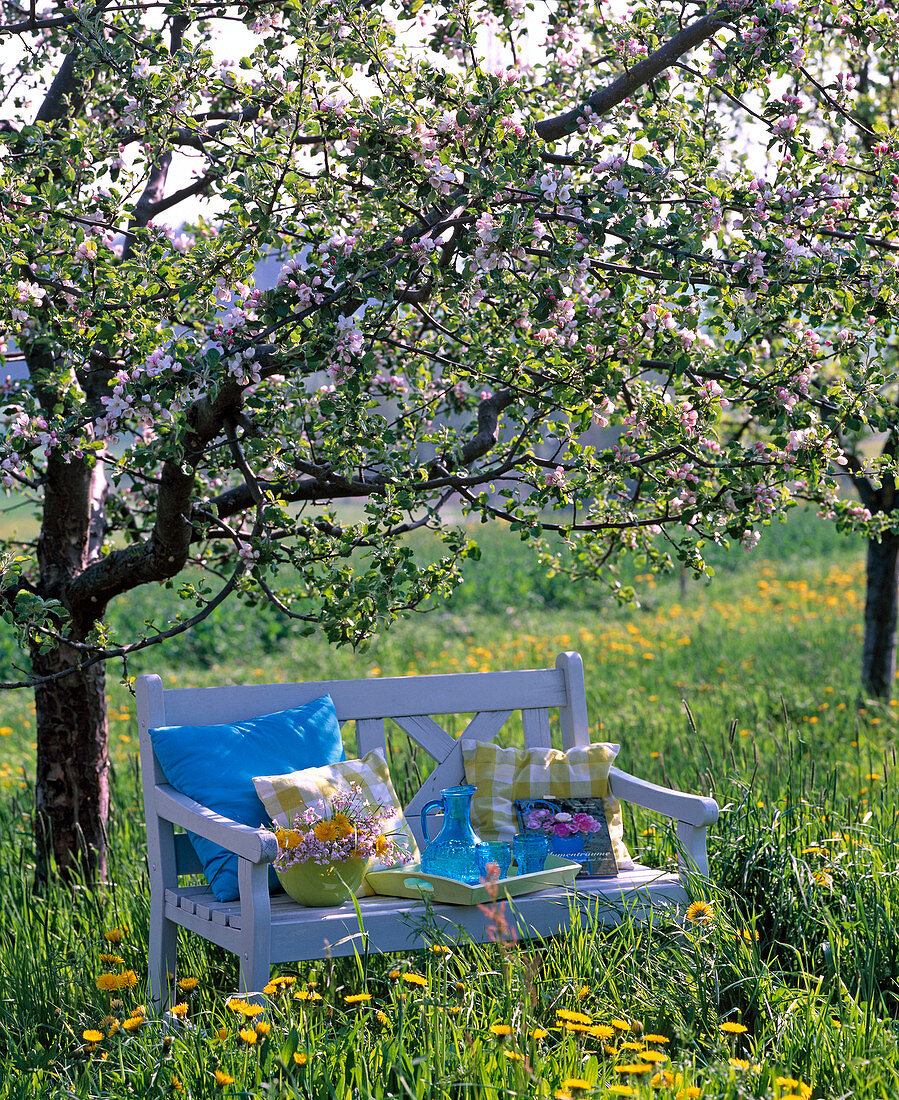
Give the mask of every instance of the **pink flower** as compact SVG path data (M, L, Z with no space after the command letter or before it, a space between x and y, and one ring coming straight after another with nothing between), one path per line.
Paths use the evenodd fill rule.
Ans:
M595 818L588 814L582 813L578 813L573 816L572 822L578 831L585 834L589 834L598 831L600 826Z
M558 837L563 838L575 835L578 831L571 822L555 820L552 826L552 835Z

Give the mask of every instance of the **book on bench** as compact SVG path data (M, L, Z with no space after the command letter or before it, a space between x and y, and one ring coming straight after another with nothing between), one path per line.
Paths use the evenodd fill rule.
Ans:
M548 836L551 852L577 862L582 866L576 877L615 877L618 873L602 797L560 797L545 798L515 799L514 806L521 831L529 832L538 831ZM567 836L557 835L568 830L566 816L573 821L578 814L592 819L593 828L588 832L579 831ZM535 811L548 823L551 814L555 816L557 823L555 830L547 833L548 824L542 829L533 829Z

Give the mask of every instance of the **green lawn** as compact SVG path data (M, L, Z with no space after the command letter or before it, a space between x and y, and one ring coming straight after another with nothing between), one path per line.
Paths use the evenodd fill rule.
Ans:
M891 1097L899 1094L899 817L892 774L899 707L858 702L864 546L835 536L813 517L800 517L763 543L758 556L720 554L714 584L641 578L642 608L620 609L592 592L542 577L511 537L489 532L484 555L451 605L399 626L361 655L292 636L289 627L235 608L196 639L140 655L128 672L157 671L173 682L196 684L540 666L571 647L584 655L593 735L622 743L620 762L629 771L716 797L724 812L711 837L712 883L696 886L702 920L577 930L559 944L466 946L395 957L284 968L285 984L261 1030L225 1005L237 979L231 960L206 943L186 943L181 977L198 978L196 990L184 989L186 1024L125 1023L145 1000L147 898L132 700L109 669L114 786L111 884L105 891L62 890L38 900L30 894L33 713L24 694L0 699L0 864L0 1097L322 1096L489 1097L576 1095L763 1097ZM659 821L639 813L628 818L626 839L640 857L663 866L674 854L673 837ZM128 614L139 621L162 593L148 591ZM97 988L104 971L125 975L120 993ZM103 939L113 928L127 929L120 944ZM94 1045L83 1035L92 1028L104 1035Z

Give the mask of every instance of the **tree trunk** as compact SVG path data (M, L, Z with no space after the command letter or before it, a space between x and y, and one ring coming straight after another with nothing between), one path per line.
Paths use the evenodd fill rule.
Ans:
M103 663L76 670L84 652L64 643L44 654L32 649L32 664L35 677L48 676L71 669L71 673L35 685L37 752L35 803L37 852L36 886L41 889L54 864L63 878L83 876L88 883L106 875L106 831L109 803L108 725ZM51 451L48 455L42 524L37 550L41 597L59 600L70 616L67 633L74 642L83 642L105 609L101 601L89 596L74 604L71 598L72 585L99 552L105 523L106 481L102 462Z
M90 883L106 874L106 831L109 803L108 725L103 662L35 686L37 738L36 817L38 848L36 883L40 889L47 880L53 861L62 878L82 877ZM77 663L80 655L66 646L48 653L31 655L36 675L52 674Z
M899 607L899 534L885 532L879 541L870 540L867 548L865 623L862 668L863 689L868 695L885 699L891 698L896 670L897 614Z

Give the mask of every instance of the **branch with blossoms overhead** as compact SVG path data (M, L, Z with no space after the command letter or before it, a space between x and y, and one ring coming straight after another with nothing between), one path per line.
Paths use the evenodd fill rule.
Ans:
M735 540L748 547L797 501L813 501L842 525L873 532L891 523L841 491L846 478L888 473L895 458L859 459L854 443L893 424L899 152L894 135L863 120L850 74L865 50L889 73L899 47L889 9L851 15L818 0L729 0L688 21L674 2L613 15L597 2L554 7L540 24L518 0L387 6L333 3L244 5L245 57L217 58L210 29L226 9L204 3L191 15L163 7L157 27L117 3L4 19L0 34L25 43L15 80L5 87L0 232L6 293L0 311L5 357L28 368L6 383L0 475L8 492L29 494L42 520L40 548L6 546L3 601L32 654L68 644L75 664L122 656L195 623L195 614L127 640L111 636L105 608L140 584L173 580L195 565L210 583L184 583L183 598L210 610L226 597L270 601L302 626L350 644L451 591L472 548L467 532L443 519L447 507L506 524L574 575L616 583L617 562L636 552L661 569L678 560L701 575L704 544ZM444 552L429 565L414 561L403 536L422 525L439 532ZM30 107L54 57L57 72L36 111ZM481 55L487 30L496 44L490 63Z

